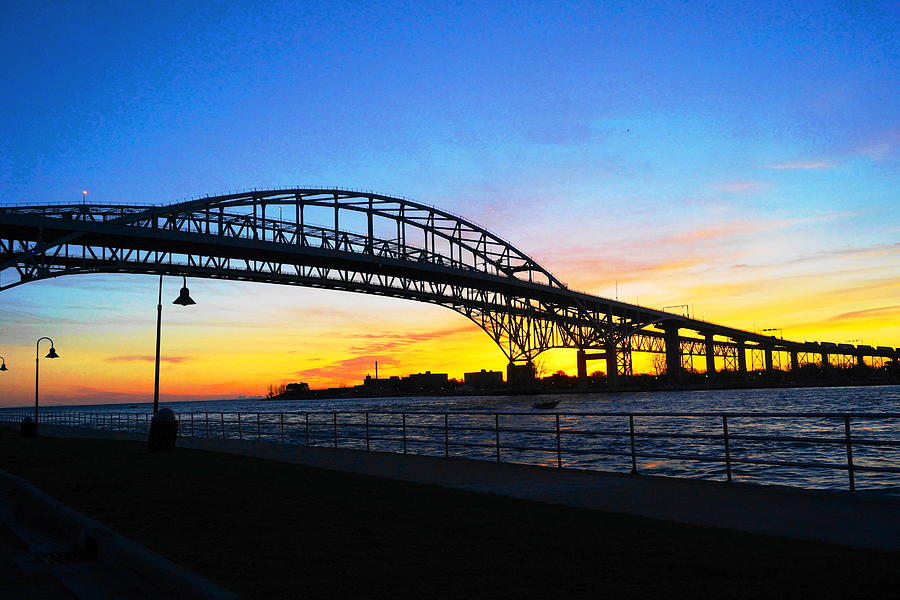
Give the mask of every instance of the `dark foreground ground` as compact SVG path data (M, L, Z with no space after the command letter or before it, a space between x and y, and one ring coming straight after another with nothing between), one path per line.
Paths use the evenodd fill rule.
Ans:
M181 449L169 454L149 455L138 442L78 439L21 439L14 431L0 427L0 467L28 479L52 495L165 556L212 579L247 598L372 598L376 597L457 598L623 598L895 598L900 585L900 555L683 525L382 479L225 454Z

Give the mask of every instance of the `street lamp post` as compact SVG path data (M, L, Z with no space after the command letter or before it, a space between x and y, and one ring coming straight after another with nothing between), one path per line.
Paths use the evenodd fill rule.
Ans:
M5 358L1 356L0 357L0 371L8 371L7 367L5 363Z
M39 348L41 340L49 340L51 347L46 357L52 359L60 357L56 352L53 340L48 337L42 337L37 340L36 345L35 372L35 394L34 417L35 427L38 423L39 419Z
M161 326L162 304L161 305L163 276L161 273L159 279L157 312L156 335L155 372L154 387L153 410L153 415L157 414L159 407L159 386L161 335ZM185 306L196 304L190 296L186 283L186 276L183 276L183 286L180 291L179 296L172 303Z

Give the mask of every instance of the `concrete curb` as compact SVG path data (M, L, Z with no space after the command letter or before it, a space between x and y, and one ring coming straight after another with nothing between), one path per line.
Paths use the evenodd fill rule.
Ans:
M127 570L146 582L151 586L165 592L165 597L180 600L235 600L240 597L191 571L179 566L165 558L111 530L102 524L87 517L48 495L30 482L0 470L0 489L12 499L15 516L25 521L39 519L42 527L48 527L76 544L99 562L114 569Z

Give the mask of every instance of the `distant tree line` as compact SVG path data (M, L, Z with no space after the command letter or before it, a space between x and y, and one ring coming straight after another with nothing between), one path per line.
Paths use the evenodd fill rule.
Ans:
M274 397L282 395L286 392L287 388L286 384L283 383L279 384L268 384L266 391L266 398L270 399Z

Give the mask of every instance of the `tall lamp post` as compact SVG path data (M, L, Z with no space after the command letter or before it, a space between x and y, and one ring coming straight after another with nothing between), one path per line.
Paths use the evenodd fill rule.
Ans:
M35 395L34 418L35 427L38 423L39 409L39 348L41 340L49 340L51 347L46 357L52 359L59 358L59 356L56 352L52 339L48 337L42 337L37 340L36 345L35 372Z
M156 332L155 376L154 385L153 415L157 414L159 407L159 385L160 363L161 331L161 326L162 304L161 305L163 276L164 275L160 274L159 281ZM197 303L190 297L186 282L186 276L183 275L183 286L180 291L179 296L172 303L184 306L189 306Z

